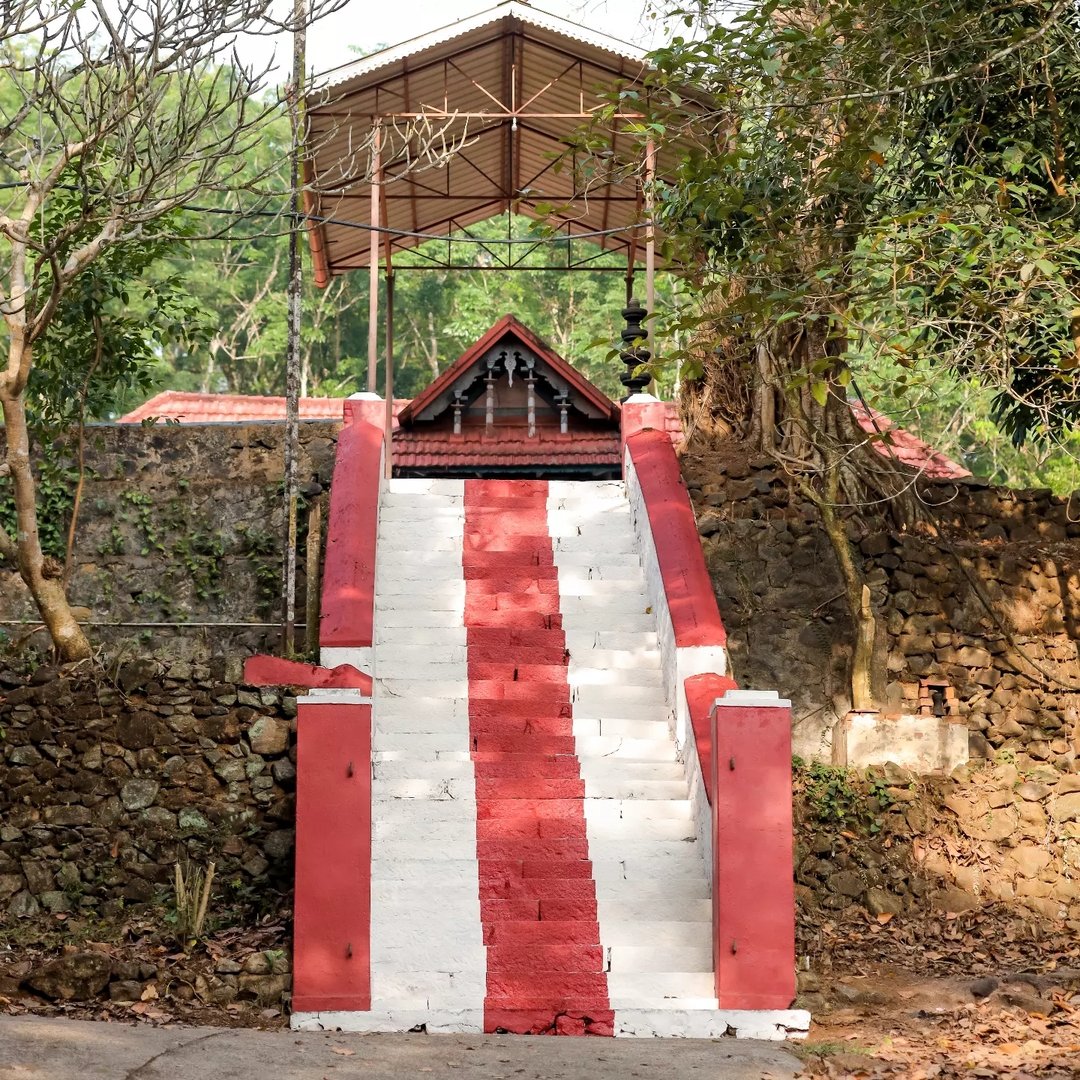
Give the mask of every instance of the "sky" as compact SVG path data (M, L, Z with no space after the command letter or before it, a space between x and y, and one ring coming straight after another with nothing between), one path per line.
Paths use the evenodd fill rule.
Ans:
M316 24L309 32L308 65L317 74L357 59L350 46L365 52L398 43L493 7L496 0L349 0L344 8ZM531 6L567 18L616 37L649 48L659 37L656 22L645 17L646 0L539 0ZM247 62L267 62L271 46L265 41L245 43L241 52ZM282 74L291 63L291 41L282 40L276 43L276 62Z

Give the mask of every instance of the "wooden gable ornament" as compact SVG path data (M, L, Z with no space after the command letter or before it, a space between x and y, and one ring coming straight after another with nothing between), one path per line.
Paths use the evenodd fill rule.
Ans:
M585 428L590 430L618 428L619 407L512 315L505 315L438 378L404 408L399 416L400 426L418 431L428 427L451 431L456 435L480 428L495 439L501 429L511 428L534 439L540 427L566 434Z

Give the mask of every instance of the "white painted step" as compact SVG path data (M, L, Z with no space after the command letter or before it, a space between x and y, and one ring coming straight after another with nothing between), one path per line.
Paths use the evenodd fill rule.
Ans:
M598 735L655 740L663 740L669 738L671 729L667 720L648 720L619 718L606 718L598 720L599 728ZM576 724L583 721L575 720L575 735L576 733Z
M657 819L666 821L689 822L692 816L691 802L685 796L680 799L638 799L584 798L583 803L586 820L590 827L595 822L610 822L620 820L639 822Z
M558 555L575 553L595 559L598 545L602 545L611 554L624 554L629 557L637 558L637 543L633 535L611 535L603 533L587 533L582 535L564 536L552 538L552 547Z
M702 942L712 943L712 925L710 921L643 921L609 922L603 928L604 941L611 946L634 946L646 941L657 947L700 947Z
M586 796L594 800L610 799L615 800L686 800L687 786L684 780L669 780L637 779L610 775L606 777L585 777Z
M678 892L682 881L695 885L704 879L703 866L699 858L693 857L682 859L667 857L629 857L621 860L592 860L594 880L635 882L642 880L660 880L673 883L673 892Z
M427 782L475 780L475 769L473 763L468 760L457 761L405 760L385 760L379 759L372 762L372 775L376 782L389 784L407 781Z
M708 973L711 980L713 968L711 938L704 944L687 946L625 945L612 946L605 954L610 961L610 973L615 975L641 973L664 973L679 972Z
M715 980L711 971L692 970L683 972L669 970L642 972L612 971L608 978L609 995L614 1008L626 1007L623 1003L660 998L682 998L691 997L715 1000Z
M477 842L474 834L439 844L431 844L425 839L415 838L404 840L390 838L373 841L372 850L373 858L391 862L398 860L433 862L476 859ZM696 845L691 843L641 840L629 842L619 847L627 859L655 860L670 859L673 865L682 863L684 859L691 857L697 862ZM695 900L678 900L678 913L666 914L665 901L654 901L643 905L631 916L620 915L620 901L606 901L616 906L616 921L646 920L659 918L664 920L687 921L685 906L696 904ZM705 912L711 920L711 907Z
M674 742L670 739L658 740L627 738L616 736L579 737L576 741L578 756L584 758L597 758L612 757L663 761L676 759Z
M692 820L684 821L656 818L646 818L641 820L622 819L589 823L588 830L590 845L596 840L616 840L620 842L633 838L639 839L690 840L695 834L695 825ZM660 885L657 893L651 892L647 895L664 895L664 886Z
M565 571L575 576L582 575L588 577L590 573L604 575L604 574L619 575L634 571L641 572L640 558L636 550L621 550L617 552L601 554L594 549L574 551L563 550L559 553L558 564L560 574Z
M712 914L712 900L708 897L668 897L643 898L638 900L598 898L598 912L601 925L631 923L645 923L657 920L668 922L683 922L695 924L706 922L711 926Z
M616 680L621 676L617 673L628 670L646 671L660 675L661 663L659 651L651 648L629 649L602 649L586 644L579 654L572 653L573 658L581 662L584 671L594 670L613 675Z
M607 594L571 595L561 594L559 601L559 611L565 615L595 613L596 617L604 619L605 623L619 621L626 615L651 615L649 600L637 589L628 591Z
M614 650L633 653L640 650L653 651L657 649L657 635L655 630L636 630L601 628L590 628L581 630L564 627L567 646L571 651L572 657L581 658L587 650L609 651Z
M467 631L462 624L423 628L402 626L398 627L387 627L376 621L374 629L374 645L383 648L384 654L400 647L411 646L426 648L430 646L457 646L464 650L467 645Z

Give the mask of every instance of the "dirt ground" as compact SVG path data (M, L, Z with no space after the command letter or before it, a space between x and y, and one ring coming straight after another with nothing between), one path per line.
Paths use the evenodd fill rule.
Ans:
M1036 922L1029 912L996 904L956 915L875 917L853 904L845 911L800 910L799 949L810 969L800 973L800 1004L811 1009L815 1020L807 1041L787 1045L802 1060L805 1076L839 1078L982 1078L1055 1080L1080 1077L1080 943L1071 935ZM188 955L158 938L152 922L128 922L111 942L84 941L79 948L103 951L117 964L138 965L145 976L139 1001L50 1002L20 986L22 972L63 951L56 937L12 947L0 943L0 1012L12 1015L41 1015L168 1028L207 1025L275 1030L287 1027L287 1008L242 991L231 1001L213 1001L206 985L228 960L243 967L251 956L287 950L287 922L280 920L249 930L222 930Z
M854 905L842 914L801 912L799 931L802 953L819 969L800 973L801 1003L812 1010L814 1021L807 1041L796 1049L809 1075L835 1078L902 1077L906 1080L964 1077L1053 1080L1080 1077L1080 942L1072 934L1041 923L1029 912L1004 905L989 905L959 914L907 917L872 916Z

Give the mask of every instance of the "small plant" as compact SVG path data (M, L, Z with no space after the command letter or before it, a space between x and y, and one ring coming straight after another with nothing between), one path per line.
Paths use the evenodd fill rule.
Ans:
M893 801L883 777L872 775L868 777L865 791L856 785L857 775L845 768L816 762L806 763L797 758L792 761L796 772L801 775L808 805L815 819L825 825L866 828L870 833L880 832L881 824L878 814L889 809Z
M216 868L214 861L209 862L205 871L200 867L193 867L189 862L186 873L179 861L175 865L174 890L175 917L177 939L182 948L187 949L193 946L203 935Z

